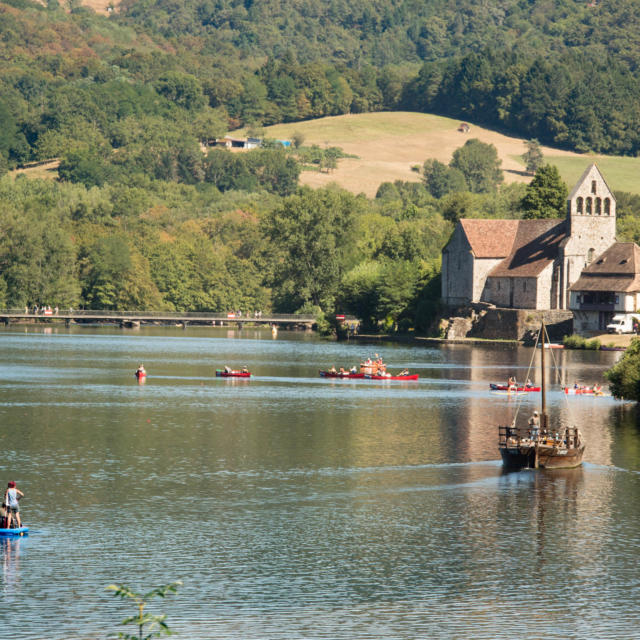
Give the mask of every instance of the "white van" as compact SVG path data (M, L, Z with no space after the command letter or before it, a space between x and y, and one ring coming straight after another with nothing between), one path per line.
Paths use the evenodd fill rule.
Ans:
M634 333L634 322L638 322L637 316L629 314L616 314L611 321L606 327L608 333L614 333L618 334L627 333Z

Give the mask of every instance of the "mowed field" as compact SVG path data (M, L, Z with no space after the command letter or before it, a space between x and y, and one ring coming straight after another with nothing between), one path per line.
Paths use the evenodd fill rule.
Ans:
M504 170L505 182L529 182L532 177L525 174L522 155L526 150L526 141L471 124L468 134L457 131L460 121L434 115L405 112L384 112L330 117L302 122L277 125L264 129L265 138L290 139L296 131L304 135L304 146L316 144L321 147L336 146L354 158L339 159L338 168L330 172L308 171L302 172L300 180L302 184L317 187L335 183L352 192L374 197L381 183L396 180L419 181L421 176L410 168L432 158L447 164L451 159L453 152L471 138L477 138L496 147ZM597 163L611 189L640 194L640 158L605 156L575 153L542 146L545 161L556 165L570 190L588 165ZM53 162L42 166L16 170L13 174L24 173L32 178L57 177L57 163ZM247 134L243 129L230 134L239 137Z
M494 145L502 162L506 182L529 182L532 178L524 173L525 167L521 157L526 150L525 140L504 135L469 123L472 127L468 133L458 132L460 121L434 115L406 112L384 112L330 117L309 121L277 125L265 128L265 137L280 139L290 139L295 131L305 136L304 145L335 146L358 158L341 159L337 169L327 173L308 171L301 174L301 183L315 187L336 183L350 191L373 197L382 182L398 180L418 181L421 177L410 167L423 164L425 160L432 158L447 164L451 159L453 152L472 137ZM640 193L640 158L628 158L579 154L542 146L545 161L557 165L570 190L587 166L596 161L611 189Z

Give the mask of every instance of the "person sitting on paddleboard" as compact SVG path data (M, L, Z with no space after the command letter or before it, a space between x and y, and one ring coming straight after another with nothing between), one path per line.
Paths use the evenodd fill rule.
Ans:
M24 496L23 492L16 488L16 484L15 481L8 481L8 487L5 492L3 501L6 506L6 528L11 528L12 518L15 517L19 529L22 525L19 510L19 498Z
M355 365L350 369L349 373L351 374L355 374L357 373L357 369Z
M527 379L525 387L526 386L528 388L533 387L533 384L530 379Z
M242 368L242 373L249 373L248 367L245 364Z
M409 370L405 368L399 375L402 376L406 376L410 375L409 372Z

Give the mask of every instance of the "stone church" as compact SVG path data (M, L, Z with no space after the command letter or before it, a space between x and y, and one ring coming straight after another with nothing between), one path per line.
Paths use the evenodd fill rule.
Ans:
M461 219L442 253L442 299L447 305L454 306L483 302L503 308L544 310L569 309L571 299L570 288L580 277L584 269L615 243L616 219L616 201L596 165L592 164L586 170L568 197L566 219L520 220Z

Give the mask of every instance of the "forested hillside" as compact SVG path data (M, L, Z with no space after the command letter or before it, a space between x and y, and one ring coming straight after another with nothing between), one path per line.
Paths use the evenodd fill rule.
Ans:
M497 187L501 169L492 166L489 186L461 174L462 162L449 167L432 163L423 183L384 184L374 201L336 189L300 190L297 180L303 163L327 171L339 160L339 149L306 147L300 138L289 151L268 140L261 150L238 154L209 147L210 141L242 125L259 135L263 126L333 115L404 109L461 117L565 148L634 155L640 151L640 33L635 2L436 0L243 0L125 0L105 17L77 2L0 0L0 176L27 163L59 158L58 181L0 178L0 303L11 306L42 304L119 308L314 310L330 314L337 308L362 315L366 323L426 327L438 293L438 258L455 221L462 215L519 216L524 186ZM627 222L628 236L635 237L635 224Z
M135 122L147 131L170 122L188 135L181 136L183 148L241 125L265 125L340 114L397 109L437 112L507 129L516 135L583 151L635 155L640 149L640 22L637 0L613 0L593 3L582 0L499 1L461 0L386 0L346 2L342 0L124 0L109 17L99 16L73 0L69 14L54 0L48 0L46 6L27 0L0 1L0 55L4 62L0 80L0 163L24 162L58 154L80 139L98 149L126 147L137 133ZM165 131L165 138L175 137L175 131Z

